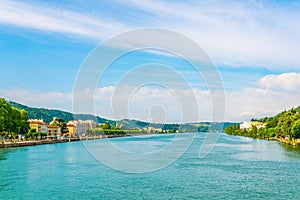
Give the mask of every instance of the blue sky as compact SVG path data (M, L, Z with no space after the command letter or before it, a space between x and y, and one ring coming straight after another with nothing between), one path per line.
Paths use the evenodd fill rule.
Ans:
M300 62L299 57L300 48L299 1L210 1L105 1L57 0L53 1L27 0L23 1L3 0L0 3L0 75L0 95L10 100L17 101L32 106L55 108L72 111L72 95L73 87L79 68L87 56L98 44L120 33L138 28L155 27L169 29L185 35L199 44L206 52L218 68L225 88L226 98L226 120L231 121L246 120L253 117L262 117L266 115L272 115L281 110L299 105L298 101L299 97ZM204 103L199 103L199 110L203 112L201 120L209 120L209 97L205 97L206 88L202 79L194 74L187 62L179 58L151 52L135 52L121 58L114 63L104 76L99 87L99 93L97 114L109 118L113 118L108 97L112 95L113 89L124 74L133 68L141 64L156 62L167 65L178 71L202 97L197 97ZM138 118L144 120L149 120L149 110L154 105L144 99L136 102L137 112L142 111L128 118ZM170 111L170 121L178 121L177 114ZM150 71L145 71L145 75L151 75ZM150 107L144 110L145 104ZM165 108L166 112L173 109ZM165 74L160 74L162 79Z

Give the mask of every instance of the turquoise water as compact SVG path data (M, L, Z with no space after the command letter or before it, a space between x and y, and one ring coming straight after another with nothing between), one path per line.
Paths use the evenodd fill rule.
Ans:
M151 173L129 174L112 169L102 164L87 152L83 143L79 142L49 145L45 145L12 149L0 149L0 199L263 199L300 199L300 151L280 144L275 141L256 140L222 134L212 152L202 159L198 158L200 146L205 137L205 133L199 133L190 147L176 162L165 168ZM156 136L145 136L126 138L116 138L111 140L118 145L130 151L134 148L143 148L142 152L145 153L167 145L174 135L158 135ZM87 141L87 143L95 143L100 141Z

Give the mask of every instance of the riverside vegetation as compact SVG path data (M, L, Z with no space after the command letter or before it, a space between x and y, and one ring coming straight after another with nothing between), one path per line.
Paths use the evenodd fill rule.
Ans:
M29 127L27 120L29 119L27 111L23 109L18 109L14 107L8 102L3 98L0 98L0 138L6 138L13 139L17 138L19 134L24 134L28 133Z
M264 127L259 128L259 129L255 126L249 129L240 129L239 123L234 125L229 126L225 129L225 133L232 135L246 136L247 137L265 139L275 139L290 144L299 145L300 131L300 105L299 107L290 109L291 110L281 112L273 117L267 117L256 120L252 119L252 121L256 121L264 123Z
M20 134L25 135L25 139L46 137L46 136L29 129L28 119L36 117L45 118L49 121L53 116L55 114L62 118L66 116L67 120L73 120L73 115L70 113L58 110L52 110L40 108L33 108L12 102L7 102L4 98L0 98L0 138L16 139ZM276 139L288 143L300 143L300 106L280 113L273 117L267 117L257 120L253 120L264 123L264 127L258 128L255 126L249 129L240 129L239 124L228 123L224 123L225 133L232 135L237 135L255 138L268 139ZM101 124L105 121L102 127L94 129L88 131L88 135L98 135L98 133L104 133L105 135L124 134L137 133L135 134L144 133L141 127L146 127L151 124L142 121L125 119L117 122L99 117L90 115L80 114L80 117L90 119L94 119L97 117ZM217 129L220 124L216 123L202 122L200 123L180 124L153 124L154 127L158 126L171 132L175 132L177 130L181 132L198 131L204 132L208 131L208 126L212 130ZM122 129L117 128L116 123L123 125ZM60 123L56 125L61 125Z

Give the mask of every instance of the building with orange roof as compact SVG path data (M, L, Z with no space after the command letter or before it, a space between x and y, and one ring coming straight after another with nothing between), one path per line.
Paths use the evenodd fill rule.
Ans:
M67 125L68 133L69 137L74 137L76 134L76 125L72 123L68 123Z
M30 129L34 129L37 131L35 132L48 133L48 125L41 119L31 119L29 120L28 120L30 128Z
M60 126L56 126L48 125L48 133L47 138L50 139L59 139L57 138L61 137L61 128Z

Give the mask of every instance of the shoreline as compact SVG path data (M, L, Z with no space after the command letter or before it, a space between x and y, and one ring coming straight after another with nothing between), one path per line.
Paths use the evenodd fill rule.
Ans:
M300 147L300 139L292 140L284 138L269 138L264 140L269 140L267 141L272 140L279 141L281 143L293 146L294 147Z
M64 143L82 141L93 140L97 140L110 138L123 137L129 137L133 135L108 135L102 136L86 137L70 138L58 139L52 140L48 139L42 140L21 141L17 142L12 142L0 143L0 149L9 148L16 148L20 147L33 146L51 144Z
M242 135L234 135L228 134L224 132L226 134L232 136L237 136L249 138L256 139L264 140L269 141L277 141L281 143L282 144L291 145L289 146L300 148L300 139L289 140L291 139L288 138L274 138L276 137L270 138L258 138L250 137Z
M15 148L31 146L44 145L49 144L53 144L64 143L81 141L94 140L106 139L110 138L125 137L137 136L140 134L123 134L121 135L103 135L105 136L99 135L101 136L85 137L67 138L52 140L49 139L41 140L21 141L17 142L12 142L0 143L0 149L9 148ZM293 147L299 147L300 149L300 139L292 140L290 140L286 138L252 138L255 139L260 139L270 141L277 141L283 144L289 145ZM239 136L246 137L248 136L236 135ZM229 135L231 134L226 134ZM248 137L251 138L253 137Z

